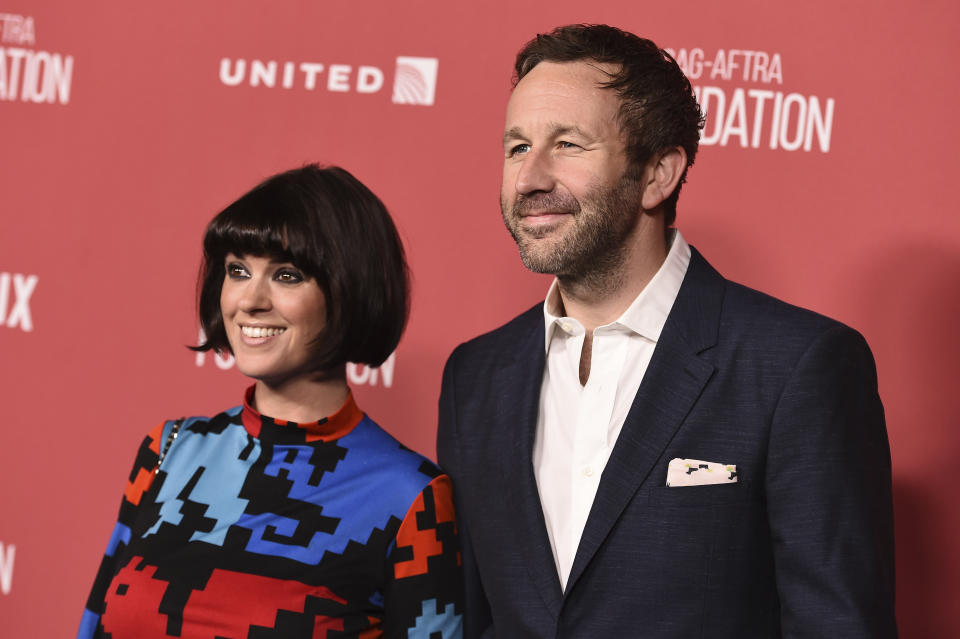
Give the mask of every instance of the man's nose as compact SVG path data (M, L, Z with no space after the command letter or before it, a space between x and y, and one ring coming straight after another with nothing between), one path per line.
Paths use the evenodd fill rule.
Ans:
M555 185L553 161L549 153L538 150L532 149L525 154L517 175L516 184L516 190L519 194L526 195L538 191L551 192Z

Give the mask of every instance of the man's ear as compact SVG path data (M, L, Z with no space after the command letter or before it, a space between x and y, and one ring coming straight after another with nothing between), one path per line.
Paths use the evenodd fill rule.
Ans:
M677 146L654 155L648 162L643 171L644 186L641 204L643 209L649 211L655 209L672 194L677 187L687 165L687 157L683 147Z

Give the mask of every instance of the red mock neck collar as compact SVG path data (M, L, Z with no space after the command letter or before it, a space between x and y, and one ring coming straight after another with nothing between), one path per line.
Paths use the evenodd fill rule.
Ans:
M351 391L342 406L333 414L310 423L298 423L262 415L253 407L255 386L251 385L245 392L242 413L242 423L252 437L280 440L290 443L300 442L329 441L341 438L346 435L363 419L364 415L357 406Z

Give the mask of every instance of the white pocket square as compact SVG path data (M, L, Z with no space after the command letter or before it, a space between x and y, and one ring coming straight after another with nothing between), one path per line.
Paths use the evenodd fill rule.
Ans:
M733 483L737 482L737 470L735 465L680 458L674 458L669 462L666 483L668 487L694 486Z

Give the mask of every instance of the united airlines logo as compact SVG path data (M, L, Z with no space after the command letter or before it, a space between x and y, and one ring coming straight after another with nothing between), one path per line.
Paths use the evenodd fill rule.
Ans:
M229 87L247 86L259 89L278 89L302 92L351 93L367 95L381 95L389 79L383 68L372 64L330 63L315 61L267 60L259 59L221 58L219 68L219 79L222 84ZM398 56L394 68L392 102L396 104L432 106L435 101L439 62L437 58Z
M438 59L434 58L404 57L397 58L392 101L397 104L433 105L435 94L438 65Z

